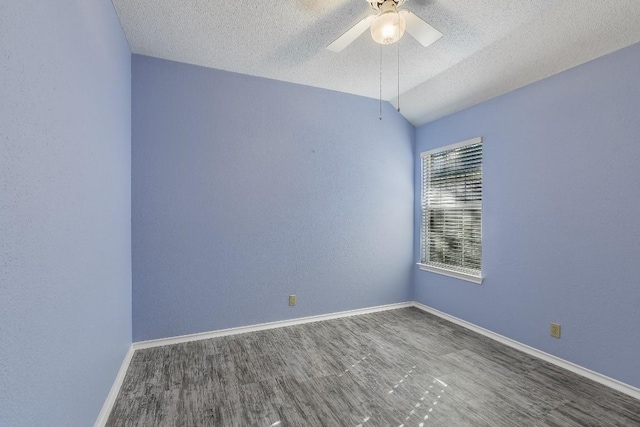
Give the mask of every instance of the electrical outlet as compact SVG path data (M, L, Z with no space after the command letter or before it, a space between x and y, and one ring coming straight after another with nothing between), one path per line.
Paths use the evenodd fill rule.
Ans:
M557 323L551 323L550 328L550 334L551 336L559 339L561 336L561 325Z
M296 295L290 295L289 298L289 306L295 306L296 304Z

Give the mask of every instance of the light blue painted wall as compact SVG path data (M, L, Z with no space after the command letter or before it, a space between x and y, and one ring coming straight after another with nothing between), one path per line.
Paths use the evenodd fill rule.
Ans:
M383 121L378 120L378 101L336 92L133 55L133 137L132 146L133 338L137 341L320 314L405 301L410 298L413 227L413 127L386 103ZM297 307L288 307L288 294L297 294Z
M16 1L0 0L0 426L93 426L131 340L130 172L130 51L110 1Z
M427 272L415 271L414 292L418 301L536 348L640 388L640 289L638 282L640 251L640 77L640 43L422 127L416 130L416 168L422 151L478 136L484 137L483 269L486 279L481 286ZM415 178L415 227L418 234L420 182L417 168ZM549 337L549 321L562 323L562 340ZM414 248L416 263L419 258L417 240Z

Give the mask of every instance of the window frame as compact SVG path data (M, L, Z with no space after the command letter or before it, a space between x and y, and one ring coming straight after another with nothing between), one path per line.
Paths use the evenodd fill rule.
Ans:
M424 253L425 249L428 251L429 245L427 241L428 237L428 231L424 224L424 216L428 208L424 199L425 187L424 159L434 154L452 150L484 142L481 136L474 138L423 152L420 155L420 179L421 183L420 204L420 260L417 264L420 270L427 271L472 282L477 284L481 284L484 278L482 272L482 260L480 260L480 269L477 275L445 268L439 265L437 266L422 262L428 259L428 253ZM484 194L484 188L482 188L482 198L480 203L469 203L470 206L479 206L481 214L480 225L480 246L482 249L482 217ZM484 166L484 149L482 151L483 156L481 165ZM457 207L450 207L453 209L459 208Z

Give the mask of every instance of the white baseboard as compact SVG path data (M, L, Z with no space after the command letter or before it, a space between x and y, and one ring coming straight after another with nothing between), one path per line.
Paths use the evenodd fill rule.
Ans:
M118 394L120 390L130 363L132 359L134 352L133 346L130 346L119 369L113 384L106 399L95 423L93 427L104 427L108 419Z
M640 399L640 389L624 383L544 352L445 313L417 302L413 301L327 314L273 322L193 334L132 343L124 359L94 427L103 427L107 421L123 382L128 368L135 351L142 349L220 337L314 322L353 316L370 313L409 307L414 307L442 318L528 354L546 361L638 399Z
M413 306L421 310L434 315L478 333L513 348L575 373L635 398L640 400L640 389L612 378L606 376L573 363L529 346L486 329L438 310L414 301Z
M136 350L207 339L218 337L276 328L346 317L402 308L412 307L414 302L405 302L366 308L346 311L287 320L226 329L186 335L132 343L124 359L101 411L93 427L104 427L107 421L123 382L128 368L134 354Z
M179 336L145 341L133 342L132 347L136 350L181 343L202 340L219 337L277 328L346 317L402 308L412 307L414 302L404 302L373 307L326 314L293 319L232 328L200 333Z

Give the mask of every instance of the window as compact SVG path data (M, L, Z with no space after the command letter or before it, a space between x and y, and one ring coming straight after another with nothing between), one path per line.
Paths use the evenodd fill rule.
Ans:
M470 140L422 153L421 240L421 261L418 266L422 269L481 283L481 267L482 249L481 245L482 201L482 138Z

